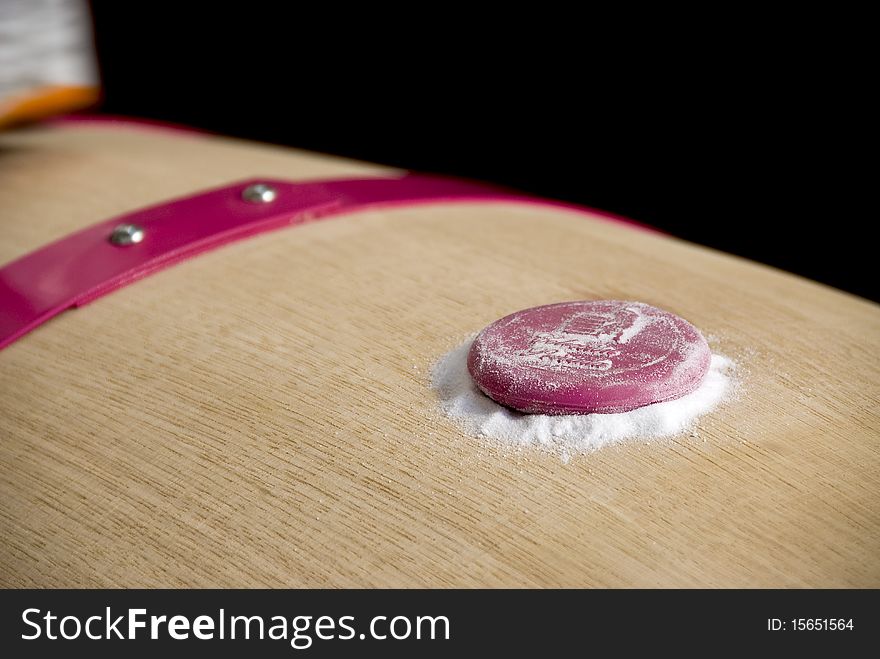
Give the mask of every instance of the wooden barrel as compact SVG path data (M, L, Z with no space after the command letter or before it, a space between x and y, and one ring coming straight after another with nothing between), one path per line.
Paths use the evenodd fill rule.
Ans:
M773 269L576 210L502 200L489 202L440 201L359 211L234 242L173 266L51 320L0 351L0 585L10 587L591 586L880 587L880 309L878 305ZM738 361L739 394L702 419L696 431L664 440L623 442L562 461L558 455L469 436L439 412L429 373L434 361L490 322L520 308L566 300L605 298L638 300L675 312L711 336L713 349ZM85 226L153 204L257 175L297 181L390 175L387 168L220 138L120 125L85 124L25 129L0 137L0 263L6 263Z

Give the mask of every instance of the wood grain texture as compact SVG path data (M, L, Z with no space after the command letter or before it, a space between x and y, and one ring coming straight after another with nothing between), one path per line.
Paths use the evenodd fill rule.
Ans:
M559 209L507 204L446 204L352 214L246 240L185 262L55 319L0 353L0 586L734 586L880 587L880 307L796 277L693 245ZM559 456L468 437L438 413L428 371L437 358L494 319L521 308L565 299L632 298L674 311L714 338L712 347L740 363L740 395L702 420L695 434L648 442L630 441L562 462ZM382 168L226 140L94 127L33 130L0 138L0 261L5 262L75 228L163 199L247 176L306 178L384 173Z

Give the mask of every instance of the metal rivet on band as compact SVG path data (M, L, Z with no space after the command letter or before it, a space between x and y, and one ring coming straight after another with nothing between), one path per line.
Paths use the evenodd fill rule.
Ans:
M121 224L114 228L109 238L111 243L118 246L128 246L142 242L145 236L145 231L141 226L133 224Z
M267 184L262 183L258 183L248 186L242 193L242 197L247 201L254 203L269 203L275 200L277 193L276 189Z

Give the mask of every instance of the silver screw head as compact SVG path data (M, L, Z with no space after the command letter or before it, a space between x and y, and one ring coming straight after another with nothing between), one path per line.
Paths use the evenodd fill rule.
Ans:
M128 246L142 242L145 236L145 231L141 226L134 224L121 224L114 228L109 238L111 243L118 246Z
M268 184L260 183L248 186L242 193L242 197L247 201L254 203L269 203L275 200L277 196L277 190Z

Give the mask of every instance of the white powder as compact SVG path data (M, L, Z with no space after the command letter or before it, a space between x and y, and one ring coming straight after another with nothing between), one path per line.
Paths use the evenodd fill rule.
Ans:
M482 393L474 384L467 367L467 358L471 340L443 356L435 365L432 372L433 385L439 396L441 410L467 433L476 436L492 438L516 446L537 446L556 450L564 454L593 450L614 442L630 438L654 438L678 434L690 429L699 417L714 408L732 390L734 361L720 355L713 355L710 368L703 382L694 392L675 400L650 405L623 413L551 416L539 414L523 414L500 405Z

